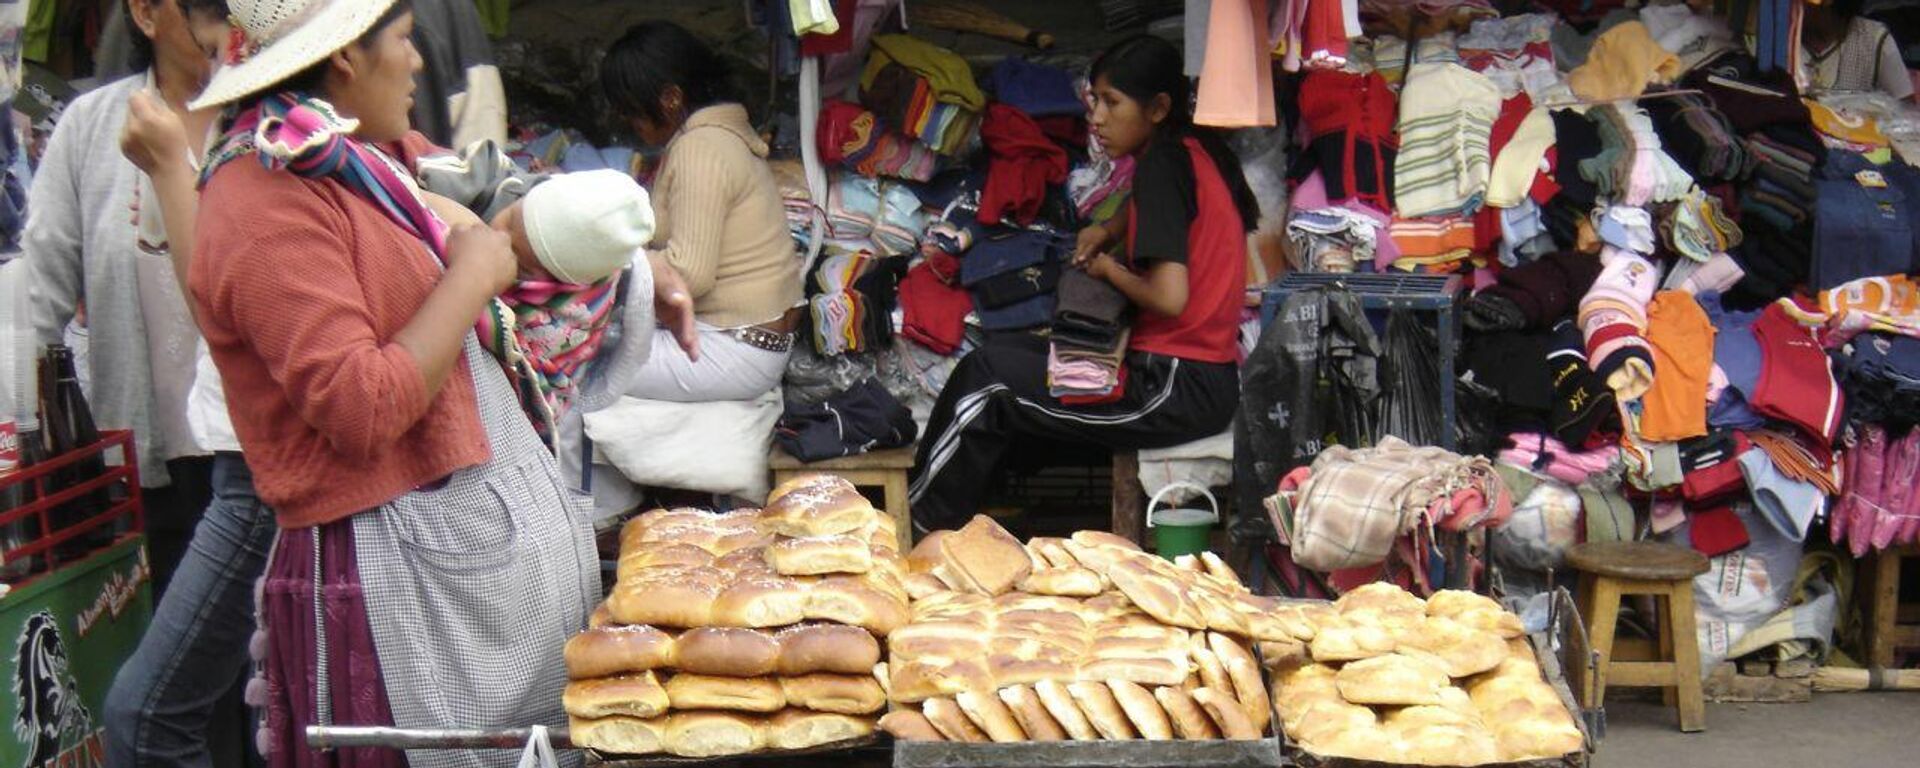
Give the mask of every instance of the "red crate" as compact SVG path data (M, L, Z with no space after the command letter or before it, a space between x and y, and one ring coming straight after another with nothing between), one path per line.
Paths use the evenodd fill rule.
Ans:
M128 531L101 550L144 531L144 518L132 432L128 430L103 430L99 441L26 468L0 477L0 490L20 486L29 487L33 501L0 513L0 528L25 519L38 522L38 533L20 546L0 552L0 563L11 563L24 558L39 556L34 578L58 568L64 563L54 549L69 541L106 527L123 518L130 520ZM50 513L61 505L104 488L119 490L120 499L104 510L83 521L58 529L53 528ZM50 494L46 493L46 484L51 473L95 457L108 458L109 452L119 450L120 464L107 466L102 475ZM82 559L94 553L90 552L65 558L70 562Z

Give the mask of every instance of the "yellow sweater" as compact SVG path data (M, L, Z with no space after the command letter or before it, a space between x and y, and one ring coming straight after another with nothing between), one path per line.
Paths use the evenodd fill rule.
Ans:
M800 268L784 215L782 200L767 162L768 147L752 129L743 106L731 103L708 106L692 114L668 146L652 192L657 222L654 258L666 258L686 279L695 301L696 317L701 321L721 328L754 325L774 320L801 300Z

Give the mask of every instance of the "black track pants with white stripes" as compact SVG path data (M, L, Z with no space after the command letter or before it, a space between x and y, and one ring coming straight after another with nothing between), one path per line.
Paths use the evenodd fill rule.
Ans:
M995 488L1008 448L1025 437L1084 443L1120 450L1170 447L1216 434L1227 428L1238 404L1238 378L1235 364L1203 363L1141 352L1130 353L1124 397L1112 403L1069 407L1050 395L1047 383L1048 342L1030 335L1010 335L997 338L961 359L944 387L918 446L910 493L913 523L919 532L956 528L972 517L986 494Z

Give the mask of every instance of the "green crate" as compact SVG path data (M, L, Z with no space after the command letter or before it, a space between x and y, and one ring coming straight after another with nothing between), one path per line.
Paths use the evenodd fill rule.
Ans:
M130 535L90 556L28 582L0 600L0 638L8 641L7 683L0 698L0 765L88 768L105 765L103 704L117 670L134 652L151 620L153 602L144 535Z

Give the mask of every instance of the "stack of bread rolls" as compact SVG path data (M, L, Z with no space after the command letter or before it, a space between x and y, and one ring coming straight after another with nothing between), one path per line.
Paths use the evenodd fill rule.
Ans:
M565 654L572 680L563 695L574 744L612 754L714 757L762 751L802 749L869 736L888 701L876 672L884 636L906 623L910 615L893 523L841 478L814 474L777 487L766 508L719 514L693 510L656 510L637 517L622 530L617 584L586 630L569 641Z
M1567 707L1544 680L1518 618L1487 597L1463 591L1441 591L1425 601L1392 584L1379 583L1352 590L1330 606L1303 611L1313 633L1303 649L1262 646L1274 671L1273 702L1285 733L1309 753L1395 764L1463 766L1558 757L1583 749L1584 739Z
M1210 555L1170 563L1111 533L1081 532L1064 539L1037 538L1024 546L987 517L977 517L961 530L929 535L908 556L907 590L914 597L912 621L888 637L887 681L895 707L879 724L899 739L995 742L1119 739L1258 739L1270 725L1270 703L1252 643L1262 640L1297 646L1303 643L1291 624L1302 623L1269 600L1251 595L1225 563Z

